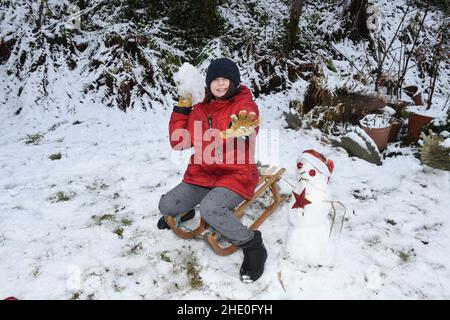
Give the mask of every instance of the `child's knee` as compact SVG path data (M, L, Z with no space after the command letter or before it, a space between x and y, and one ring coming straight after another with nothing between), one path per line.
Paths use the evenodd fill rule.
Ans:
M158 207L161 214L166 215L173 215L178 214L173 210L175 209L172 203L169 198L166 194L163 194L160 199Z
M210 224L214 224L214 222L218 217L219 216L224 214L226 212L222 212L224 208L222 208L218 207L216 203L213 201L205 199L200 204L199 209L201 217L208 223Z
M209 218L210 215L211 217L211 212L214 208L211 202L206 200L204 200L200 202L199 208L200 214L203 219L208 222Z

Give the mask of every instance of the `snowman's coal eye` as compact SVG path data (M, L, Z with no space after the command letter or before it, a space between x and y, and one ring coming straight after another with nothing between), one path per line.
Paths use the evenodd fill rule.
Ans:
M297 162L297 168L300 169L304 166L303 165L300 161L298 164Z
M313 169L312 168L309 172L309 174L312 178L313 177L316 175L316 171Z

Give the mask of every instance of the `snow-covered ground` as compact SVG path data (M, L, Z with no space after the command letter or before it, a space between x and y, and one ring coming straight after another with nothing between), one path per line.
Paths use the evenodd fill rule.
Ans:
M25 111L14 117L8 107L0 111L0 297L15 296L21 299L450 299L450 227L449 222L450 192L449 173L422 166L409 149L404 150L405 155L386 159L380 167L350 156L344 151L320 143L320 133L314 130L286 131L282 114L288 107L289 93L258 98L263 128L279 129L279 161L287 170L281 185L283 193L290 193L296 178L295 160L304 149L316 149L334 161L336 167L331 182L332 196L346 207L346 220L341 234L334 238L337 248L333 267L309 267L284 259L283 249L289 224L287 218L290 207L288 201L260 227L269 254L264 275L254 284L243 284L239 279L239 269L243 256L241 251L226 257L217 256L202 240L181 240L173 232L158 230L156 224L159 218L158 203L160 196L181 181L186 164L177 163L168 142L168 123L171 110L156 109L145 112L136 109L126 113L96 105L83 104L75 107L76 112L63 115ZM61 154L61 160L48 159L53 154ZM257 213L255 207L248 211L250 215Z

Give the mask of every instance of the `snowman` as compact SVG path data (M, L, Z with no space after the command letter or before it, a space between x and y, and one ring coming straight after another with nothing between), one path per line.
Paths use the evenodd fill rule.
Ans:
M330 215L331 211L331 194L329 188L329 182L334 166L333 162L315 150L305 150L297 160L297 167L299 170L297 184L293 192L289 214L290 227L287 235L286 250L287 256L296 262L314 266L329 266L334 252L333 247L329 239L331 223Z

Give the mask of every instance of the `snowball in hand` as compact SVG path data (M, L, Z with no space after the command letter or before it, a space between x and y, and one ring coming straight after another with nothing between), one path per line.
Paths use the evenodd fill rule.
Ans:
M174 75L173 77L177 87L178 93L180 96L187 97L188 93L191 93L193 97L193 104L195 104L202 101L204 97L205 78L196 67L188 63L184 63L180 68Z

